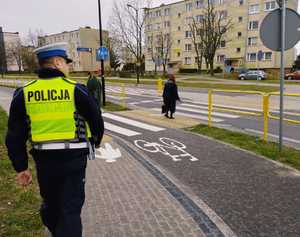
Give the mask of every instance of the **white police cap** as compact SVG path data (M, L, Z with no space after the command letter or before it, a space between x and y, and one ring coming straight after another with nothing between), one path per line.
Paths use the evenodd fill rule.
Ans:
M67 51L68 45L66 42L63 42L59 43L55 43L46 45L42 47L38 48L34 50L34 54L35 52L39 61L45 59L53 57L64 57L62 58L66 59L67 63L71 63L72 61L72 60L68 58Z

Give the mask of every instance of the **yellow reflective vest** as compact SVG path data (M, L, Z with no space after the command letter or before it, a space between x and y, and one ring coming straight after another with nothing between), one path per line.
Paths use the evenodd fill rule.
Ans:
M24 92L26 112L29 117L30 127L30 138L33 143L56 141L63 141L76 139L76 122L74 116L76 110L75 105L75 100L74 95L76 82L60 77L55 78L38 80L33 81L24 86ZM87 137L89 130L87 127Z

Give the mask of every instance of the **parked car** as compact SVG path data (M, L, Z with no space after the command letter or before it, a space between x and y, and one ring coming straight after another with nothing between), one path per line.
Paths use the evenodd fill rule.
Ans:
M250 70L245 73L243 73L239 74L238 79L241 80L263 80L267 78L267 76L265 72L261 70Z
M290 80L300 80L300 70L296 71L293 72L289 73L288 72L285 76L285 79Z

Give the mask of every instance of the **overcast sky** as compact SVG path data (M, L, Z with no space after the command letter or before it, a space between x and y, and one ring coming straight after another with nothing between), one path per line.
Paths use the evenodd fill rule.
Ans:
M2 26L4 31L15 32L19 31L22 37L27 36L29 29L35 30L36 29L42 29L47 34L62 32L61 31L78 29L79 27L90 26L98 29L98 0L1 0L0 13L0 26ZM107 24L112 12L113 0L101 0L103 27L107 29ZM162 3L171 3L179 0L153 0L153 5L156 6ZM120 2L127 0L115 0Z
M30 28L33 32L37 29L42 29L44 33L49 34L78 29L79 27L90 26L94 28L98 28L98 0L1 0L0 13L0 26L2 26L4 31L13 32L20 32L22 39L27 36ZM103 28L107 30L107 25L112 12L113 0L101 0L102 8L102 14ZM153 6L157 6L163 3L168 4L179 0L152 0ZM120 2L124 1L128 2L129 0L114 0ZM297 47L300 48L300 42Z

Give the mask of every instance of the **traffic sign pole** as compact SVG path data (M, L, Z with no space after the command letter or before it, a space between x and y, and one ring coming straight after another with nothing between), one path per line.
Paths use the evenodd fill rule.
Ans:
M284 112L283 114L284 104L284 78L285 74L284 65L284 61L285 43L285 39L286 15L286 1L284 0L282 1L281 2L281 49L281 65L280 72L281 76L280 81L280 110L279 139L279 149L280 153L282 151L283 141L283 120Z

